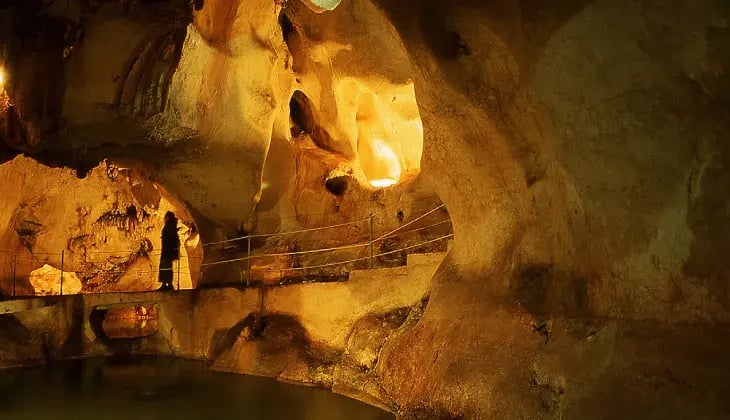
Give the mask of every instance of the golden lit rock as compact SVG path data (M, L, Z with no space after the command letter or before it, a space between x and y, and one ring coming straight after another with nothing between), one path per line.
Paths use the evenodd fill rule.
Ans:
M30 283L34 290L33 294L43 296L43 295L76 294L81 293L82 289L82 284L80 280L74 272L62 271L45 263L43 266L31 272L29 278Z
M204 267L207 291L79 295L68 299L6 301L0 361L5 364L123 352L154 353L206 359L216 368L319 385L388 407L403 418L614 418L727 418L728 383L730 236L730 150L729 9L717 0L678 0L665 7L647 0L541 2L501 0L294 0L68 1L25 2L22 7L0 8L0 54L7 72L0 108L0 283L2 294L54 293L61 266L82 293L155 289L161 215L169 209L180 215L178 230L185 258L172 268L182 289L200 286L201 261L236 262ZM402 247L427 252L446 248L420 248L418 242L454 232L449 251L419 268ZM109 343L102 331L86 325L86 308L112 307L123 300L128 307L108 311L107 336L136 340ZM434 218L371 243L370 239L402 227L441 204ZM371 261L388 268L365 270Z
M196 285L201 259L198 234L193 231L194 224L186 209L163 189L136 171L106 162L94 169L85 178L79 179L71 170L50 168L26 157L21 156L0 165L0 181L6 186L0 199L0 226L6 226L0 233L4 240L0 246L0 288L5 294L20 293L32 293L31 273L45 266L75 274L81 282L80 292L144 290L156 289L161 245L160 236L163 214L172 210L179 218L178 232L183 246L181 250L182 265L175 273L175 286L179 271L181 288L191 288ZM78 292L72 282L68 289L64 286L64 294ZM44 290L59 290L46 285L45 279L39 286Z

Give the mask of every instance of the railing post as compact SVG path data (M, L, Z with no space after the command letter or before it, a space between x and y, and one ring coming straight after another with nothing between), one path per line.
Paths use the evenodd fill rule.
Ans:
M375 215L371 214L369 220L369 265L370 269L374 269L374 253L373 232L374 216Z
M178 273L177 284L178 288L177 286L178 292L180 289L180 276L181 258L182 258L181 255L179 255L178 260L177 275Z
M247 267L246 284L247 288L250 284L251 274L251 237L249 233L247 236Z
M16 295L16 271L17 255L14 254L13 257L12 278L13 276L13 297L17 296Z
M65 250L62 250L61 257L61 265L60 284L60 295L63 295L63 282L64 264Z

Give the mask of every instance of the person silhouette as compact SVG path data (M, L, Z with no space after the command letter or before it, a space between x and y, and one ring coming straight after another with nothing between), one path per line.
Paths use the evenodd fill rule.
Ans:
M179 259L180 251L180 242L177 231L177 224L178 220L173 212L167 211L164 217L164 224L161 235L162 250L161 253L159 271L159 281L163 285L157 290L173 290L173 261Z

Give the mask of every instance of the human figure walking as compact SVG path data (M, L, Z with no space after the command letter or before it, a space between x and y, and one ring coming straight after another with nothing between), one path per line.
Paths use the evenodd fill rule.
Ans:
M173 281L173 260L179 260L180 252L180 242L177 231L177 224L178 220L172 212L168 211L164 217L164 226L162 230L161 237L162 248L160 260L159 273L159 281L163 285L157 290L174 290Z

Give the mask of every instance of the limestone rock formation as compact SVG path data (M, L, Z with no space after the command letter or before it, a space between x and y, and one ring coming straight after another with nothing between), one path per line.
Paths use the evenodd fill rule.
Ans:
M443 181L433 184L451 212L455 231L454 249L434 278L431 300L420 323L388 347L382 368L387 389L415 408L427 400L431 410L494 417L570 415L570 406L542 411L529 384L531 373L525 370L540 347L540 321L563 314L615 316L625 319L652 319L664 321L727 322L724 289L717 289L714 280L727 277L719 266L704 272L703 280L688 272L690 236L703 237L700 229L691 234L679 222L694 219L688 203L702 201L711 206L727 201L727 192L702 198L695 192L696 164L709 158L705 151L724 149L715 129L723 130L728 118L706 118L728 110L719 99L724 80L719 73L702 74L700 62L717 62L708 56L727 10L713 2L683 2L680 8L655 10L653 2L574 2L561 6L510 2L380 2L403 38L414 68L417 97L425 129L423 172ZM670 27L675 34L700 33L703 47L693 49L694 39L671 38L685 53L670 57L658 52ZM716 95L687 80L686 71L696 67L694 80L707 79L720 88ZM669 114L694 131L691 137L666 127ZM717 235L705 255L722 250L722 235ZM581 392L579 387L565 387L561 395ZM490 357L474 358L475 351Z
M25 172L33 175L1 200L7 220L0 242L35 258L21 273L61 263L40 253L68 249L70 271L83 272L86 263L106 273L146 262L139 244L159 218L138 195L159 194L181 213L184 201L200 221L203 243L253 233L279 232L356 221L375 214L378 232L387 232L443 201L453 222L454 244L426 287L407 285L389 297L353 282L274 288L265 284L259 292L208 292L205 298L181 299L160 312L160 328L148 344L159 351L211 359L225 369L273 376L345 390L411 417L523 418L650 417L722 417L730 408L714 394L700 395L698 389L712 388L721 396L730 369L721 354L730 315L727 208L730 197L728 133L729 10L723 1L585 0L550 2L535 0L371 0L325 1L205 0L188 9L173 0L147 3L71 1L70 17L61 18L56 7L28 6L0 15L4 22L35 22L46 31L21 31L29 42L6 45L1 56L10 72L0 105L0 126L7 159L22 149L49 164L73 166L82 174L103 158L135 157L152 180L135 190L135 174L106 181L104 169L94 169L83 181L20 157L0 166L6 185ZM254 252L285 252L362 241L366 226L254 242ZM329 256L296 256L257 262L264 284L278 281L284 271L333 261ZM67 238L79 238L83 249L103 250L108 242L126 242L129 255L95 261ZM28 337L25 327L48 328L30 314L0 325L20 340ZM210 257L242 256L241 245L205 250ZM241 265L207 273L209 278L236 279ZM110 283L81 275L82 290ZM93 205L71 195L94 190ZM112 282L128 288L137 281L127 275ZM0 36L11 38L19 26L7 24ZM385 253L410 241L381 244ZM199 315L191 338L190 307ZM42 79L40 68L64 68ZM345 258L363 258L360 250L344 252ZM403 268L390 272L395 280L405 276ZM52 210L61 216L49 228ZM314 272L317 277L347 274Z
M41 267L31 272L28 279L34 295L49 295L72 294L79 294L82 290L82 283L74 272L65 272L46 264Z
M85 178L79 179L72 171L46 167L27 157L19 156L0 166L3 189L0 218L5 229L0 232L1 243L0 286L4 295L59 294L61 287L60 280L62 270L64 279L63 293L156 289L161 244L160 237L164 214L170 210L178 215L180 223L178 231L181 243L180 287L189 288L196 286L201 262L195 255L200 249L193 219L180 203L138 171L106 162L89 172Z
M202 10L195 12L170 89L170 105L163 118L196 133L196 142L188 145L199 150L202 155L160 167L160 175L166 184L209 218L230 225L242 224L248 231L252 227L248 221L267 188L279 187L293 176L307 178L304 168L287 168L287 145L302 132L307 133L318 147L333 153L332 158L350 167L353 181L378 187L388 186L414 178L419 173L423 136L405 52L392 32L379 35L376 40L380 47L394 52L388 67L373 72L376 62L361 60L359 51L373 47L373 38L362 32L368 22L353 22L353 10L317 15L293 1L285 10L269 1L247 2L208 1ZM364 17L372 14L367 3L356 3ZM328 196L321 184L316 196L317 201ZM316 207L305 211L316 214ZM364 63L371 63L372 68L363 67ZM230 191L236 192L234 201ZM206 184L215 178L215 184Z

